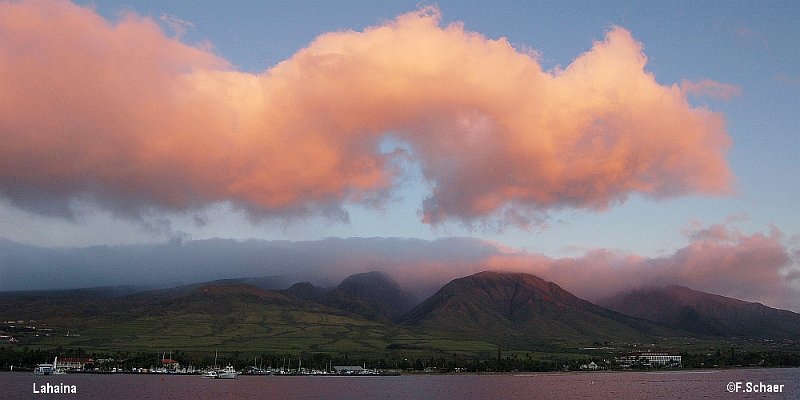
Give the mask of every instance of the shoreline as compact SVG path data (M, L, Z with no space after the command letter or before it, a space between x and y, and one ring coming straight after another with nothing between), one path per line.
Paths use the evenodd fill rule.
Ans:
M552 371L530 372L523 371L493 372L433 372L411 371L393 372L369 374L300 374L296 373L288 374L238 374L239 377L377 377L400 376L505 376L526 377L550 375L597 374L641 373L652 374L679 374L683 373L710 374L728 371L766 370L787 370L800 369L800 367L785 366L779 367L749 367L725 367L709 368L645 370L636 370L632 369L624 370L620 369L591 371ZM48 375L34 375L33 370L17 369L12 370L2 369L0 373L29 374L38 378L59 377L74 375L131 375L154 376L201 376L202 372L184 373L138 372L73 371L64 374Z

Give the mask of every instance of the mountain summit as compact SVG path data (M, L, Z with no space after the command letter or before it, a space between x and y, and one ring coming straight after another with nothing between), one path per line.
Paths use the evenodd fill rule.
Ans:
M572 338L590 338L600 341L665 334L665 330L654 324L626 316L590 303L575 296L553 283L528 274L484 271L474 275L454 280L443 287L433 296L418 306L403 318L404 323L452 333L460 336L491 335L499 342L536 339L557 340Z
M317 302L324 305L358 315L369 320L385 322L392 322L410 310L414 304L413 297L385 274L377 271L351 275L334 288L326 289L315 287L307 282L297 283L286 291L296 297Z

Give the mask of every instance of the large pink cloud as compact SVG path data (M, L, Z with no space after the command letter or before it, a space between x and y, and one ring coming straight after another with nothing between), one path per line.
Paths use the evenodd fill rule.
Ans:
M146 210L188 210L226 201L256 214L289 215L335 211L350 203L374 204L390 193L398 176L396 153L382 154L379 146L388 135L408 145L433 190L422 206L423 222L434 224L450 219L466 221L497 219L524 225L530 216L558 208L602 210L624 201L631 193L661 199L691 193L720 194L729 190L732 178L724 156L730 144L721 114L690 106L680 85L662 86L645 68L647 60L639 43L624 28L616 27L563 70L545 72L530 52L518 52L504 39L492 40L455 24L441 26L437 9L425 8L364 31L326 33L285 61L259 74L237 72L228 62L202 48L185 45L163 33L154 20L129 14L113 24L85 8L65 2L0 3L0 193L18 206L44 213L68 213L72 199L93 201L116 212L134 216Z

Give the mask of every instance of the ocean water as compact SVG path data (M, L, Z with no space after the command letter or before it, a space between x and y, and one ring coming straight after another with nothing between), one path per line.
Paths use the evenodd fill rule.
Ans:
M568 399L576 398L673 399L752 399L756 398L779 399L800 399L800 368L784 369L748 369L653 372L585 372L481 375L468 374L436 375L411 374L392 376L337 377L333 376L240 376L235 380L221 380L203 379L198 376L106 374L73 374L37 377L30 373L10 372L0 373L0 398L9 399L66 398L81 399L364 399ZM74 386L77 394L53 394L35 393L33 388L49 384L53 386ZM762 393L753 390L778 389L776 385L783 385L780 392Z

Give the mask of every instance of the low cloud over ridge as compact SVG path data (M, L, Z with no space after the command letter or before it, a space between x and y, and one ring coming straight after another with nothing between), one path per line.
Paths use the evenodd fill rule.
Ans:
M532 273L557 283L565 288L590 300L599 300L627 290L651 286L682 285L693 289L800 312L800 249L796 238L787 238L774 226L768 233L745 234L730 226L724 225L714 225L691 232L689 244L667 256L649 257L603 249L588 251L582 257L557 259L533 254L498 255L486 261L486 265L494 269L519 271Z
M238 241L217 239L153 245L98 246L82 248L46 248L23 245L0 239L0 290L44 289L137 284L190 283L216 279L282 275L291 282L310 281L323 286L335 285L350 274L378 270L384 272L421 297L428 296L450 280L488 269L530 273L554 282L581 297L595 301L622 291L646 286L683 285L698 290L765 304L774 307L800 311L800 247L774 228L768 233L744 234L728 226L716 225L694 231L688 245L667 256L649 257L598 249L574 258L557 258L521 252L473 238L448 238L431 241L416 239L382 238L355 238L300 242L278 241Z
M426 8L364 30L324 34L290 58L259 74L242 73L206 49L187 45L164 33L155 20L127 13L119 22L109 22L91 10L65 2L24 1L0 4L0 192L17 207L48 215L70 215L72 200L90 201L121 215L136 217L151 210L184 211L226 201L255 215L283 217L313 213L339 214L345 204L380 204L392 190L400 171L395 160L408 154L381 152L380 145L388 135L407 145L432 189L421 207L423 222L434 225L452 219L467 222L490 219L527 226L532 215L560 208L604 210L635 194L662 199L691 193L720 194L730 190L732 177L724 156L730 143L721 114L689 105L682 85L661 86L645 68L647 60L641 46L625 28L615 27L562 71L545 72L532 54L515 50L505 39L491 40L456 23L441 27L438 9Z

